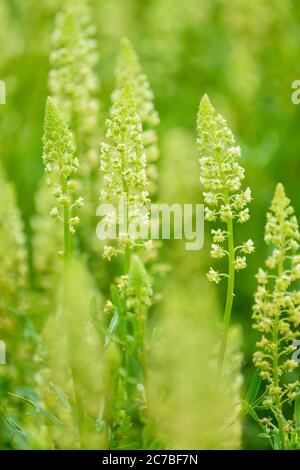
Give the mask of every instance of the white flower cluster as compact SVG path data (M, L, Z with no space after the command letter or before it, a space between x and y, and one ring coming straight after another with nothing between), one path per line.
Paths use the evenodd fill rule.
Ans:
M206 94L201 101L197 120L198 136L198 145L201 157L199 160L200 164L200 181L204 189L203 193L205 204L205 220L212 222L220 221L225 224L226 230L212 230L213 243L211 253L212 258L221 258L229 254L221 245L228 240L228 229L233 220L243 223L249 220L249 210L247 206L251 200L251 188L242 189L242 183L244 176L244 169L239 165L240 148L236 146L234 137L225 120L221 115L217 114ZM235 248L235 254L238 250L245 255L252 253L255 248L252 239ZM246 256L236 256L234 260L234 269L238 271L247 267ZM219 273L211 268L208 274L209 280L218 283L224 275Z
M78 159L74 156L75 148L73 137L65 123L62 119L53 99L49 97L46 104L46 109L44 130L43 143L43 155L42 157L47 177L47 185L52 188L53 196L57 201L57 205L52 208L50 212L51 217L55 218L57 217L64 221L64 208L68 207L71 215L74 209L83 207L84 201L82 197L75 197L76 181L74 178L78 172L79 164ZM71 233L75 233L76 228L79 224L80 220L78 216L71 217L68 221L69 229Z
M101 145L101 161L100 166L103 176L103 186L101 192L100 199L103 204L110 204L118 211L120 201L125 201L128 211L125 230L118 237L119 250L123 253L126 246L133 247L137 241L131 237L128 229L130 224L134 224L142 229L148 227L149 219L148 210L142 211L149 201L148 192L148 180L146 174L146 159L142 142L142 126L136 110L135 98L131 86L127 85L123 89L118 98L112 107L110 117L106 122L106 142ZM115 220L109 209L104 218L104 224L109 228ZM111 258L116 252L111 245L104 248L104 257Z
M254 363L260 370L260 375L267 383L267 393L264 403L266 407L277 409L277 413L281 413L282 403L287 400L292 401L297 397L298 382L288 383L281 380L284 374L296 368L298 364L292 358L292 353L296 348L292 343L299 337L300 311L300 294L294 282L300 279L300 261L299 246L300 236L297 220L289 200L286 196L282 184L278 184L275 192L270 211L267 216L265 235L265 242L273 247L273 251L267 260L265 269L259 269L257 276L258 286L255 296L255 303L253 311L254 327L261 333L261 337L257 344L257 350L254 355Z
M49 85L51 94L60 108L63 118L75 134L77 148L81 161L81 172L87 173L96 168L98 163L99 103L97 96L99 85L94 69L98 59L97 44L94 38L95 30L91 23L90 15L86 0L66 0L61 13L57 15L55 30L53 36L53 50L50 56L51 70L49 76Z

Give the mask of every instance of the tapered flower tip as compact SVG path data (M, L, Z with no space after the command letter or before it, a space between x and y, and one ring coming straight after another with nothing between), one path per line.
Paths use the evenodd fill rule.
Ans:
M129 101L134 100L134 94L133 89L130 83L126 83L122 89L121 88L120 94L118 100L120 102Z
M127 54L134 53L134 51L133 47L131 43L127 37L122 37L121 42L121 50L122 52Z
M73 136L64 120L63 119L57 106L54 99L48 96L46 103L44 126L43 145L44 143L44 156L45 162L49 157L51 160L50 156L54 150L59 151L60 154L63 155L67 153L74 153L75 147Z
M118 64L119 71L117 71L117 79L120 79L119 74L129 73L131 74L140 73L140 65L138 57L131 43L127 37L123 37L121 40L120 55L119 53ZM128 79L128 77L122 77L124 78Z
M215 113L215 110L207 94L204 94L202 98L201 99L198 113L197 120L198 124L199 124L201 120L205 117L212 115Z
M279 199L281 199L286 196L285 190L283 185L282 183L278 183L275 190L275 197Z
M53 98L49 96L46 101L45 120L46 124L50 122L54 123L55 122L60 122L61 120L60 114L58 109Z
M62 118L59 111L54 99L52 97L48 97L46 103L45 115L44 132L44 137L45 139L53 137L53 135L56 131L61 133L67 131L67 127Z
M283 208L287 207L290 203L290 201L286 195L286 193L284 187L282 183L278 183L276 187L272 203L272 208L274 209Z
M52 97L48 96L46 102L46 114L49 113L54 113L57 108L56 107L54 101Z

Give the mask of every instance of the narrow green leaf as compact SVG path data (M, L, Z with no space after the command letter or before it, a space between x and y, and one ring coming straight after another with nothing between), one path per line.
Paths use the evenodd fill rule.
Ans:
M112 337L112 335L116 328L119 323L119 315L117 310L115 310L114 314L110 322L109 326L107 330L107 334L105 338L105 342L104 347L106 347L110 341Z
M51 387L54 391L59 399L64 405L67 409L71 409L72 408L68 397L64 391L58 386L54 384L50 384Z
M58 426L63 426L63 423L55 416L49 412L40 405L27 398L17 394L9 392L9 395L13 396L24 401L30 405L38 412L48 419L54 424Z
M243 408L245 412L244 414L246 414L248 413L260 426L263 430L265 430L264 429L257 414L254 409L250 404L245 401L243 403Z
M297 433L300 438L300 396L299 394L295 401L294 410L294 416L296 427Z
M253 375L249 386L246 395L245 399L247 403L252 404L256 398L260 388L261 382L261 378L259 374L259 370L257 369L256 369Z
M115 285L112 284L111 287L111 293L112 301L116 308L117 308L120 314L122 311L122 304L120 296L118 291Z

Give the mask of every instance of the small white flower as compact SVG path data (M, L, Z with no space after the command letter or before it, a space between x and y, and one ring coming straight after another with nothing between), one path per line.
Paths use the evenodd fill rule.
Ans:
M212 244L212 248L210 253L212 258L221 258L225 256L226 254L226 253L222 247L220 245L216 244Z
M220 214L221 220L225 222L233 218L233 214L230 206L228 205L222 205L220 210Z
M255 247L253 242L250 238L247 242L243 243L241 250L242 252L246 254L250 254L254 252L255 251Z
M109 260L111 260L112 256L114 256L115 251L113 247L111 246L104 246L103 251L103 258Z
M264 270L260 268L257 274L256 273L256 278L259 284L267 284L268 280L268 275Z
M50 212L50 216L53 218L56 218L59 214L58 208L57 207L53 207L55 208L52 208Z
M248 208L247 208L243 210L238 213L238 222L242 224L243 223L247 222L248 221L250 217L249 210Z
M218 229L216 230L212 229L211 232L211 233L213 237L213 241L216 243L223 243L225 241L226 237L226 232L221 230L222 229Z
M76 206L74 207L81 208L84 206L84 201L83 197L79 197L75 202L74 204Z
M237 257L234 262L234 269L237 271L245 269L247 265L246 261L246 257Z
M205 220L210 221L212 222L216 220L217 215L215 211L210 209L206 207L205 210Z
M208 274L207 272L207 277L209 281L214 282L218 285L221 280L221 277L218 271L216 271L212 268L210 268Z
M211 192L204 192L203 195L205 203L212 206L217 206L218 202L218 198L216 194Z

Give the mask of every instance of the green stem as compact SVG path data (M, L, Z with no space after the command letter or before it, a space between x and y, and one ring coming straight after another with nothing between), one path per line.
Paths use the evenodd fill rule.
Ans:
M223 328L221 341L220 345L219 356L219 365L222 370L226 351L230 323L234 294L235 272L234 266L235 256L234 250L233 227L233 223L231 218L227 223L228 239L228 276L227 293L225 310L223 322Z
M70 210L69 206L65 205L64 208L64 255L65 267L71 256L72 246L72 244L71 235L69 226L70 216Z
M276 346L273 357L273 365L274 387L276 388L280 385L279 380L278 347L278 343L279 321L279 313L276 314L275 324L273 332L273 341ZM276 417L278 424L280 435L282 445L282 449L286 449L286 438L282 416L282 409L281 405L280 394L276 393L275 404L276 409L277 413L276 412Z
M273 365L274 387L276 388L280 386L279 367L279 356L278 351L279 331L280 311L278 311L275 317L275 321L273 333L273 342L276 346L273 356ZM280 397L280 393L276 393L275 402L276 413L276 417L279 429L280 437L282 446L282 450L286 448L286 434L284 426L281 401ZM279 279L284 271L284 253L285 243L284 236L285 235L281 234L280 245L280 252L281 254L278 267L278 277ZM281 227L284 222L285 221L281 220Z
M76 406L76 419L80 442L80 447L83 448L84 447L83 442L85 414L83 401L80 383L80 379L76 371L76 366L73 360L73 354L71 345L69 343L69 351L70 367L74 391ZM64 263L65 277L66 275L67 268L72 252L72 236L69 225L71 215L69 205L65 205L64 208ZM68 190L67 181L63 181L63 187L64 193L68 198ZM64 300L65 308L67 308L66 303L66 298L65 293L64 295ZM64 293L65 291L66 279L64 279Z
M84 449L84 434L85 412L84 405L81 388L80 383L80 378L78 381L78 375L76 371L76 366L72 358L72 350L70 351L71 373L74 391L76 406L76 421L79 435L80 447L82 449Z

